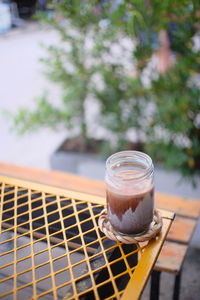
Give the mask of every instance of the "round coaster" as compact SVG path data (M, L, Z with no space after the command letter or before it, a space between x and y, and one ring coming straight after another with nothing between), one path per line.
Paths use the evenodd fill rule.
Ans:
M100 228L100 229L109 239L127 244L136 244L140 242L143 242L151 240L151 239L156 237L160 232L162 228L162 218L158 210L154 210L153 220L150 225L148 231L143 234L134 236L132 235L125 235L121 234L114 229L110 223L109 219L108 221L107 209L103 209L99 217L98 224Z

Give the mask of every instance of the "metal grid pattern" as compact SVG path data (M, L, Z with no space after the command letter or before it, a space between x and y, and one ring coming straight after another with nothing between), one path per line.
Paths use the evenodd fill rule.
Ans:
M0 288L0 298L5 299L99 299L119 299L122 295L126 285L133 274L143 253L143 246L125 245L108 240L99 230L97 221L104 204L99 197L63 190L12 179L1 177L0 194Z

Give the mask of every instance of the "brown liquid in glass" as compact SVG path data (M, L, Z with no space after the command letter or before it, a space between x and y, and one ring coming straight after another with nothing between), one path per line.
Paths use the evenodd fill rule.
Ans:
M135 186L131 186L131 180L129 184L126 181L126 186L121 189L114 188L111 186L107 185L107 192L106 190L107 197L108 215L111 223L115 230L122 233L127 234L138 234L147 231L151 222L153 218L154 192L152 185L146 180L142 180L139 184Z

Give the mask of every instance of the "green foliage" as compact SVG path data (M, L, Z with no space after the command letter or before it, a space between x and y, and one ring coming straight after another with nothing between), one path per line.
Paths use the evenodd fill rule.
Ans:
M66 120L70 120L70 116L67 111L63 111L54 106L48 101L46 97L42 97L36 100L36 106L35 110L31 111L29 109L25 108L20 109L20 110L16 116L14 116L15 129L17 129L20 134L24 134L27 131L34 131L38 129L42 126L49 127L54 129L58 128L59 125L63 123L66 124Z
M193 5L191 0L186 2L180 2L179 7L182 14L180 15L178 11L174 13L174 30L171 31L171 48L176 56L175 64L167 70L164 74L160 74L157 79L152 81L151 86L148 92L155 106L155 110L152 116L148 130L148 134L147 149L151 155L166 166L180 170L183 175L192 179L193 175L200 174L200 123L199 119L200 107L200 87L195 84L195 75L199 75L200 66L199 51L194 50L193 38L194 34L198 32L197 27L199 20L198 13L199 9L199 5Z
M129 141L128 143L127 135L130 128L134 128L138 137L140 131L144 128L144 123L138 116L142 115L144 111L145 101L141 98L142 96L140 86L141 88L141 82L137 79L133 79L132 77L128 77L124 72L123 66L119 64L115 65L116 64L111 65L105 64L107 65L101 65L101 72L104 84L104 87L100 90L96 89L95 91L96 97L100 100L101 106L101 112L103 116L103 125L109 130L113 137L115 142L113 145L112 151L118 151L127 148Z
M136 41L136 46L132 53L132 58L137 68L137 76L132 79L125 73L123 63L119 63L114 66L105 66L102 73L105 85L103 91L96 96L101 100L107 127L118 136L118 149L121 145L123 140L127 141L127 132L130 127L146 136L144 143L146 151L151 155L155 161L159 161L167 167L179 170L183 175L191 178L200 173L200 85L194 84L195 76L200 76L200 51L195 50L194 46L193 37L199 33L199 19L200 3L196 1L163 1L153 0L151 1L122 1L115 13L116 19L111 18L111 25L120 45L122 44L119 33ZM161 30L167 31L170 39L170 48L175 58L175 63L163 73L159 73L155 68L149 74L150 85L144 84L142 79L152 57L159 48L159 34ZM128 106L128 115L123 113ZM136 138L141 139L140 133Z
M96 70L95 64L89 64L88 61L92 54L87 48L88 38L93 38L97 30L98 22L98 17L93 13L94 1L90 1L83 5L83 1L61 1L60 5L56 5L54 14L50 17L45 17L44 15L38 16L41 20L58 32L60 39L59 44L47 47L47 57L41 60L46 68L45 74L50 81L59 85L61 89L62 96L59 102L52 105L53 101L44 95L42 98L37 100L35 107L32 111L26 108L22 108L14 118L15 125L20 133L31 130L35 130L42 126L48 126L54 128L61 126L72 130L75 129L85 140L88 136L88 131L86 119L85 103L92 88L90 88L92 77Z

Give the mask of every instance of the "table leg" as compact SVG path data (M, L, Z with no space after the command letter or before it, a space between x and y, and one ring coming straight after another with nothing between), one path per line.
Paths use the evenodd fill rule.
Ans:
M173 300L178 300L179 298L180 292L180 288L181 278L182 270L180 270L180 272L176 275L175 280L174 287L173 296Z
M161 273L162 272L158 271L153 270L151 277L151 281L150 296L150 300L159 300L160 284L160 277Z

